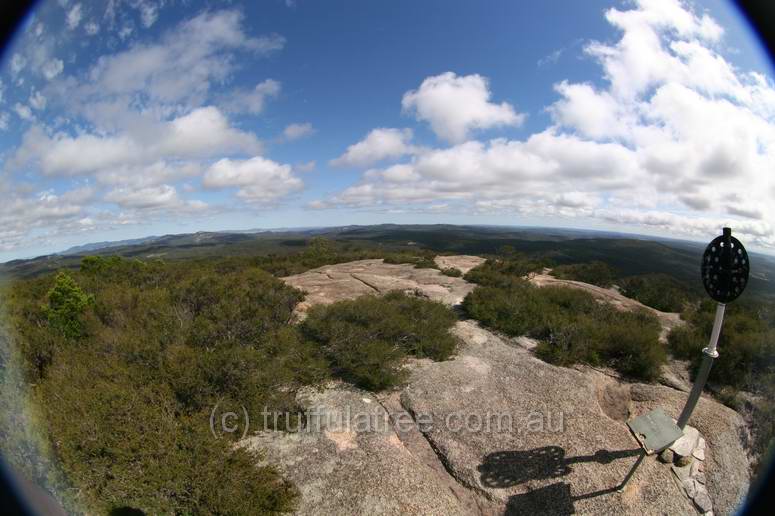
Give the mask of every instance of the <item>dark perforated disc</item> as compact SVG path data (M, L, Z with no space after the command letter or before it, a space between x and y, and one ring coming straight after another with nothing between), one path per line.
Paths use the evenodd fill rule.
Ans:
M703 255L701 270L704 287L711 298L722 303L727 303L737 298L743 291L747 285L749 277L749 259L745 248L736 238L731 236L731 230L724 228L724 234L714 239L707 247Z

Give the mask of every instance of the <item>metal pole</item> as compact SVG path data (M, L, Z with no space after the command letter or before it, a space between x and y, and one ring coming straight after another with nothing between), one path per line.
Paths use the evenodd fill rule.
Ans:
M678 419L677 426L683 431L699 399L706 382L713 363L713 360L718 357L717 346L725 311L725 304L719 303L717 306L714 323L710 339L709 344L703 351L704 356L693 386L686 403Z
M634 475L636 471L641 464L646 455L645 449L642 449L639 455L637 460L631 468L626 476L617 488L618 492L623 492L626 486L630 480Z

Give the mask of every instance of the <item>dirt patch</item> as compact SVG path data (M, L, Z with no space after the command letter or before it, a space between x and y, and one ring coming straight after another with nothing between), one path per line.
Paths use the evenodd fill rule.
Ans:
M625 422L629 419L630 413L630 386L627 384L619 384L616 382L609 382L604 385L597 388L597 399L602 411L610 418L615 421L621 422Z

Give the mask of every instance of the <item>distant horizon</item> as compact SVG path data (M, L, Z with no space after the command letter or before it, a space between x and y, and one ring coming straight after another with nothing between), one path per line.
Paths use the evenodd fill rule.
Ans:
M506 229L548 231L554 230L572 233L594 233L606 235L613 235L606 238L630 238L637 240L658 241L662 240L682 243L695 244L702 246L706 245L711 239L706 241L668 236L651 235L617 230L610 230L595 228L582 228L562 226L520 225L494 224L461 224L441 222L433 223L399 223L386 222L370 224L351 224L316 226L276 227L240 229L201 230L195 231L155 234L124 239L89 241L54 252L38 255L15 258L0 262L0 265L18 261L33 260L50 256L66 256L70 250L100 244L107 244L94 251L116 246L110 244L142 245L141 243L133 244L127 242L204 233L224 234L233 233L253 234L264 232L299 232L315 230L331 230L352 227L362 227L367 228L381 226L412 226L427 227L434 226L498 228ZM775 252L750 248L746 245L749 252L775 257Z

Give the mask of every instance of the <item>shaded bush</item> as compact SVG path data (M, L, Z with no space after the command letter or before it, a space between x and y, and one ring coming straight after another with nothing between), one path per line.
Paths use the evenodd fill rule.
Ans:
M485 286L507 287L516 281L518 282L522 278L541 271L549 263L544 260L538 260L532 259L520 254L513 253L503 258L494 258L488 259L482 264L472 269L464 275L464 279L470 282Z
M645 275L633 276L621 279L619 283L623 295L629 297L658 310L668 312L682 312L689 303L694 301L697 297L687 286L668 274L649 274Z
M536 287L521 279L512 278L511 284L505 287L479 287L466 297L463 306L468 315L487 326L513 336L528 335L541 341L536 351L541 358L558 365L570 365L577 362L609 366L630 377L652 380L658 377L661 364L665 362L665 351L658 341L660 327L657 320L646 312L621 312L610 306L598 303L593 296L581 290L558 287Z
M442 274L452 277L462 277L463 275L461 271L457 268L453 267L448 267L450 268L445 268L441 270Z
M451 310L439 303L411 297L399 292L392 292L382 297L369 296L350 301L342 301L331 305L314 307L302 325L302 331L306 337L318 344L332 364L334 374L346 380L369 390L379 390L398 385L405 378L400 364L406 355L444 360L454 352L456 340L448 331L456 319Z
M553 268L552 275L558 278L583 282L606 288L611 287L615 281L617 275L615 270L606 263L599 261L592 261L592 262L576 264L562 265Z

